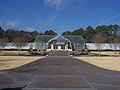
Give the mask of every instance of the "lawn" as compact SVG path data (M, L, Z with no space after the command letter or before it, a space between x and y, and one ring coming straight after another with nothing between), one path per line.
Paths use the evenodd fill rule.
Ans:
M116 71L120 71L120 57L73 57L79 59L83 61L91 64L104 69Z
M42 58L44 57L38 57L24 56L0 56L0 70L11 69L16 68L29 63L32 62L33 62Z
M101 51L101 55L115 55L115 51ZM91 51L91 54L99 54L98 51ZM120 51L116 51L116 55L120 55Z
M21 54L25 54L29 52L27 51L0 51L0 54L19 54L17 53Z

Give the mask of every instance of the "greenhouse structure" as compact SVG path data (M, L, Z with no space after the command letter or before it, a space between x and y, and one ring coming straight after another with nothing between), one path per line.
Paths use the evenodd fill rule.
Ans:
M79 35L80 36L68 35L62 35L64 36L60 35L59 36L53 35L38 35L35 40L35 49L36 49L40 51L55 51L53 50L58 51L58 50L63 51L80 51L84 49L85 47L85 41L83 37Z

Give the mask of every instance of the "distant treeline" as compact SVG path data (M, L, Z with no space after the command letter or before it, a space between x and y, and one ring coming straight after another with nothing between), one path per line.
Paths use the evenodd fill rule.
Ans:
M95 41L93 39L96 35L100 34L100 36L105 37L103 38L107 38L103 41L106 42L110 41L108 40L109 38L107 37L112 36L114 35L112 34L116 35L114 34L120 33L120 31L117 30L120 30L120 26L115 24L116 25L111 25L105 26L107 25L98 26L95 28L91 27L93 26L88 26L86 29L82 28L76 29L78 30L73 30L72 32L68 31L65 32L61 35L82 35L86 41L86 42L90 43Z
M66 31L61 34L63 35L81 35L85 38L86 42L93 42L93 37L98 34L100 34L104 37L107 37L114 33L116 34L120 28L120 26L115 24L116 25L109 25L105 26L107 25L98 26L95 28L94 28L91 26L89 26L85 29L81 27L81 28L71 31ZM31 32L22 30L10 29L5 30L0 27L0 38L4 38L7 39L8 42L14 42L14 41L17 37L19 40L20 36L22 39L24 36L24 39L27 39L27 42L34 42L35 39L37 35L57 35L57 33L53 30L46 30L45 32L41 33L42 32L33 31ZM108 42L109 37L107 40L106 38L104 42Z
M35 31L30 32L28 31L21 30L9 29L5 30L0 27L0 38L8 39L6 40L9 42L13 42L17 39L15 38L19 38L28 39L24 41L30 42L34 42L35 39L37 35L57 35L57 33L56 33L52 30L48 30L42 33Z

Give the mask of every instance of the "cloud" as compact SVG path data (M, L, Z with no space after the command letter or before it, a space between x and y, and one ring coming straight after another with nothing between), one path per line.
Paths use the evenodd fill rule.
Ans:
M0 21L0 26L1 26L7 29L8 28L17 28L22 24L17 20L8 20L6 21Z
M67 0L70 2L67 2L67 6L69 6L76 9L78 8L78 9L84 6L89 0Z
M41 27L40 29L43 29L44 28L50 24L54 23L57 18L58 17L61 12L62 14L62 11L70 6L71 8L71 6L74 7L74 8L83 6L87 1L90 1L88 0L44 0L45 5L47 5L55 7L56 10L55 11L51 17L47 20L43 21L40 21L39 24Z
M24 30L27 31L31 32L35 31L35 29L31 27L28 27Z
M63 9L69 6L72 7L70 6L75 7L80 7L84 5L85 3L89 1L90 0L44 0L45 5L49 5L54 7L58 9L64 8Z
M14 28L20 23L16 20L9 20L6 22L6 26L12 28Z
M57 18L57 14L53 16L47 20L42 21L42 20L38 23L41 27L39 28L42 29L48 25L54 23L55 19Z
M45 4L53 6L57 8L61 7L62 4L64 0L44 0Z

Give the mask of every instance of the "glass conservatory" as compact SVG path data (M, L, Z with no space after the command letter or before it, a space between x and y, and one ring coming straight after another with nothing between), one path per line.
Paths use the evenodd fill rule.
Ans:
M68 51L80 51L84 49L85 47L85 41L82 36L78 36L68 35L61 36L60 34L60 36L52 35L38 35L35 40L35 49L36 49L40 51L51 51L55 50Z

